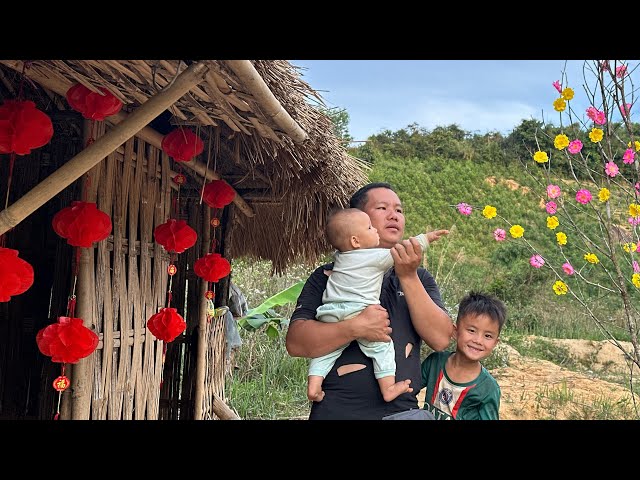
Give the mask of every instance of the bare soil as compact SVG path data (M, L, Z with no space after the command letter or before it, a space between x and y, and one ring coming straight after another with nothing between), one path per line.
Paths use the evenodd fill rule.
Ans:
M606 341L570 340L545 338L546 341L565 347L574 365L585 366L578 372L548 361L524 356L506 343L501 344L496 348L503 349L501 353L507 356L509 366L497 368L490 371L500 385L502 393L499 419L512 420L557 419L612 419L637 418L629 388L612 380L628 376L629 368L620 349ZM424 388L418 396L421 407L424 401ZM533 342L537 337L530 336L526 339ZM640 399L636 394L636 401L640 406ZM622 343L626 348L630 348L629 344ZM636 368L634 376L639 375Z

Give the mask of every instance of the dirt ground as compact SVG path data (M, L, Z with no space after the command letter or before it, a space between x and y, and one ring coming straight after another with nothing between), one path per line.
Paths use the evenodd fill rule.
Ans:
M548 361L524 356L504 342L498 346L508 358L509 366L490 370L500 385L502 393L500 411L500 419L513 420L554 419L610 419L637 418L634 413L634 407L630 392L625 386L607 381L602 378L611 379L623 373L628 373L628 367L620 350L609 342L603 341L544 339L548 341L566 347L569 353L569 357L585 367L581 372L573 371ZM421 407L424 400L424 389L418 396ZM536 337L531 336L527 339L535 342ZM631 345L623 343L627 349ZM640 403L640 398L636 397L636 402ZM639 375L636 369L634 376Z

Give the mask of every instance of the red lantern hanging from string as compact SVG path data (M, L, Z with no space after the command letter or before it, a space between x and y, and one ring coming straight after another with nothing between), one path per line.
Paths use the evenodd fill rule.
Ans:
M41 147L49 142L53 135L53 127L51 119L44 113L37 109L33 101L5 100L0 107L0 153L14 153L18 155L25 155L30 153L32 149Z
M66 238L69 245L80 247L91 247L93 242L104 240L110 234L112 227L111 219L108 215L97 208L96 203L79 201L73 201L71 205L61 210L55 214L52 220L52 225L55 232L63 238Z
M76 83L66 92L66 98L70 106L75 110L82 114L84 118L92 120L102 121L107 117L116 114L121 110L123 103L116 97L105 87L98 88L103 94L98 93L91 90L81 83Z
M97 334L83 325L83 320L79 318L74 318L63 316L58 318L58 322L50 325L40 330L36 336L36 341L39 349L44 355L51 356L53 362L68 363L76 363L81 359L91 354L98 346L99 338Z
M163 224L157 226L154 230L154 237L157 242L164 247L165 250L170 253L181 253L195 244L197 239L197 232L187 224L185 220L170 219Z
M156 314L149 318L147 322L147 327L155 337L167 343L172 341L186 329L186 323L182 316L177 313L177 309L169 307L163 308Z
M236 194L235 190L224 180L213 180L204 187L202 199L212 208L223 208L227 205L232 202Z
M203 141L190 129L180 127L172 131L163 137L161 144L161 149L168 155L178 162L184 161L185 162L189 161L194 157L202 153L204 146Z
M216 283L221 279L225 277L230 273L231 269L230 263L218 253L210 253L196 260L193 267L195 274L206 281Z
M21 294L28 290L32 285L34 281L34 271L32 266L24 260L18 257L18 250L0 247L0 302L5 302L10 301L12 296Z

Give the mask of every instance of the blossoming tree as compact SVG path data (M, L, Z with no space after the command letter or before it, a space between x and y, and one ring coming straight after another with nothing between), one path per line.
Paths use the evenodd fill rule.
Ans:
M559 132L553 139L553 147L547 150L540 147L543 131L531 139L530 156L526 165L540 186L540 215L546 215L547 234L553 238L553 248L543 249L528 238L526 222L505 218L492 205L479 206L463 202L455 205L462 216L469 216L481 209L482 216L495 223L479 234L491 236L498 242L510 241L522 243L532 269L549 269L552 280L549 287L559 299L567 297L578 302L608 340L623 352L633 374L633 367L640 368L640 351L638 325L640 318L640 177L638 124L632 121L636 99L632 76L634 72L627 63L619 61L586 61L582 89L590 105L585 111L575 111L572 105L576 92L562 72L562 79L549 83L558 93L552 105L559 116ZM616 312L599 308L605 298L609 305L616 305ZM620 340L623 330L631 345ZM570 177L557 175L558 171L570 172ZM634 388L633 375L630 375L630 389ZM640 105L635 108L640 116Z

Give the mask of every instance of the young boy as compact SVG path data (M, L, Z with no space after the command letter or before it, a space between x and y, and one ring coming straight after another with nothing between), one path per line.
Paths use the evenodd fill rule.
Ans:
M328 242L337 250L334 255L334 266L323 295L323 304L317 308L316 319L325 322L338 322L356 315L369 305L381 303L379 299L384 273L395 264L389 248L376 248L379 243L379 236L366 212L356 208L337 210L329 218L327 225ZM362 351L373 360L374 373L385 401L390 402L403 393L412 391L409 380L395 381L395 353L393 342L370 342L360 338L358 342ZM324 397L322 385L324 379L346 346L345 345L335 351L323 356L311 359L309 367L308 388L308 399L319 403ZM415 236L423 249L427 248L429 243L449 233L446 229Z
M471 292L461 300L453 335L457 343L455 352L447 351L431 353L422 363L422 388L426 387L425 403L423 408L433 413L437 420L498 420L501 392L498 383L480 363L491 354L498 341L500 332L506 320L506 307L499 299L484 293Z

